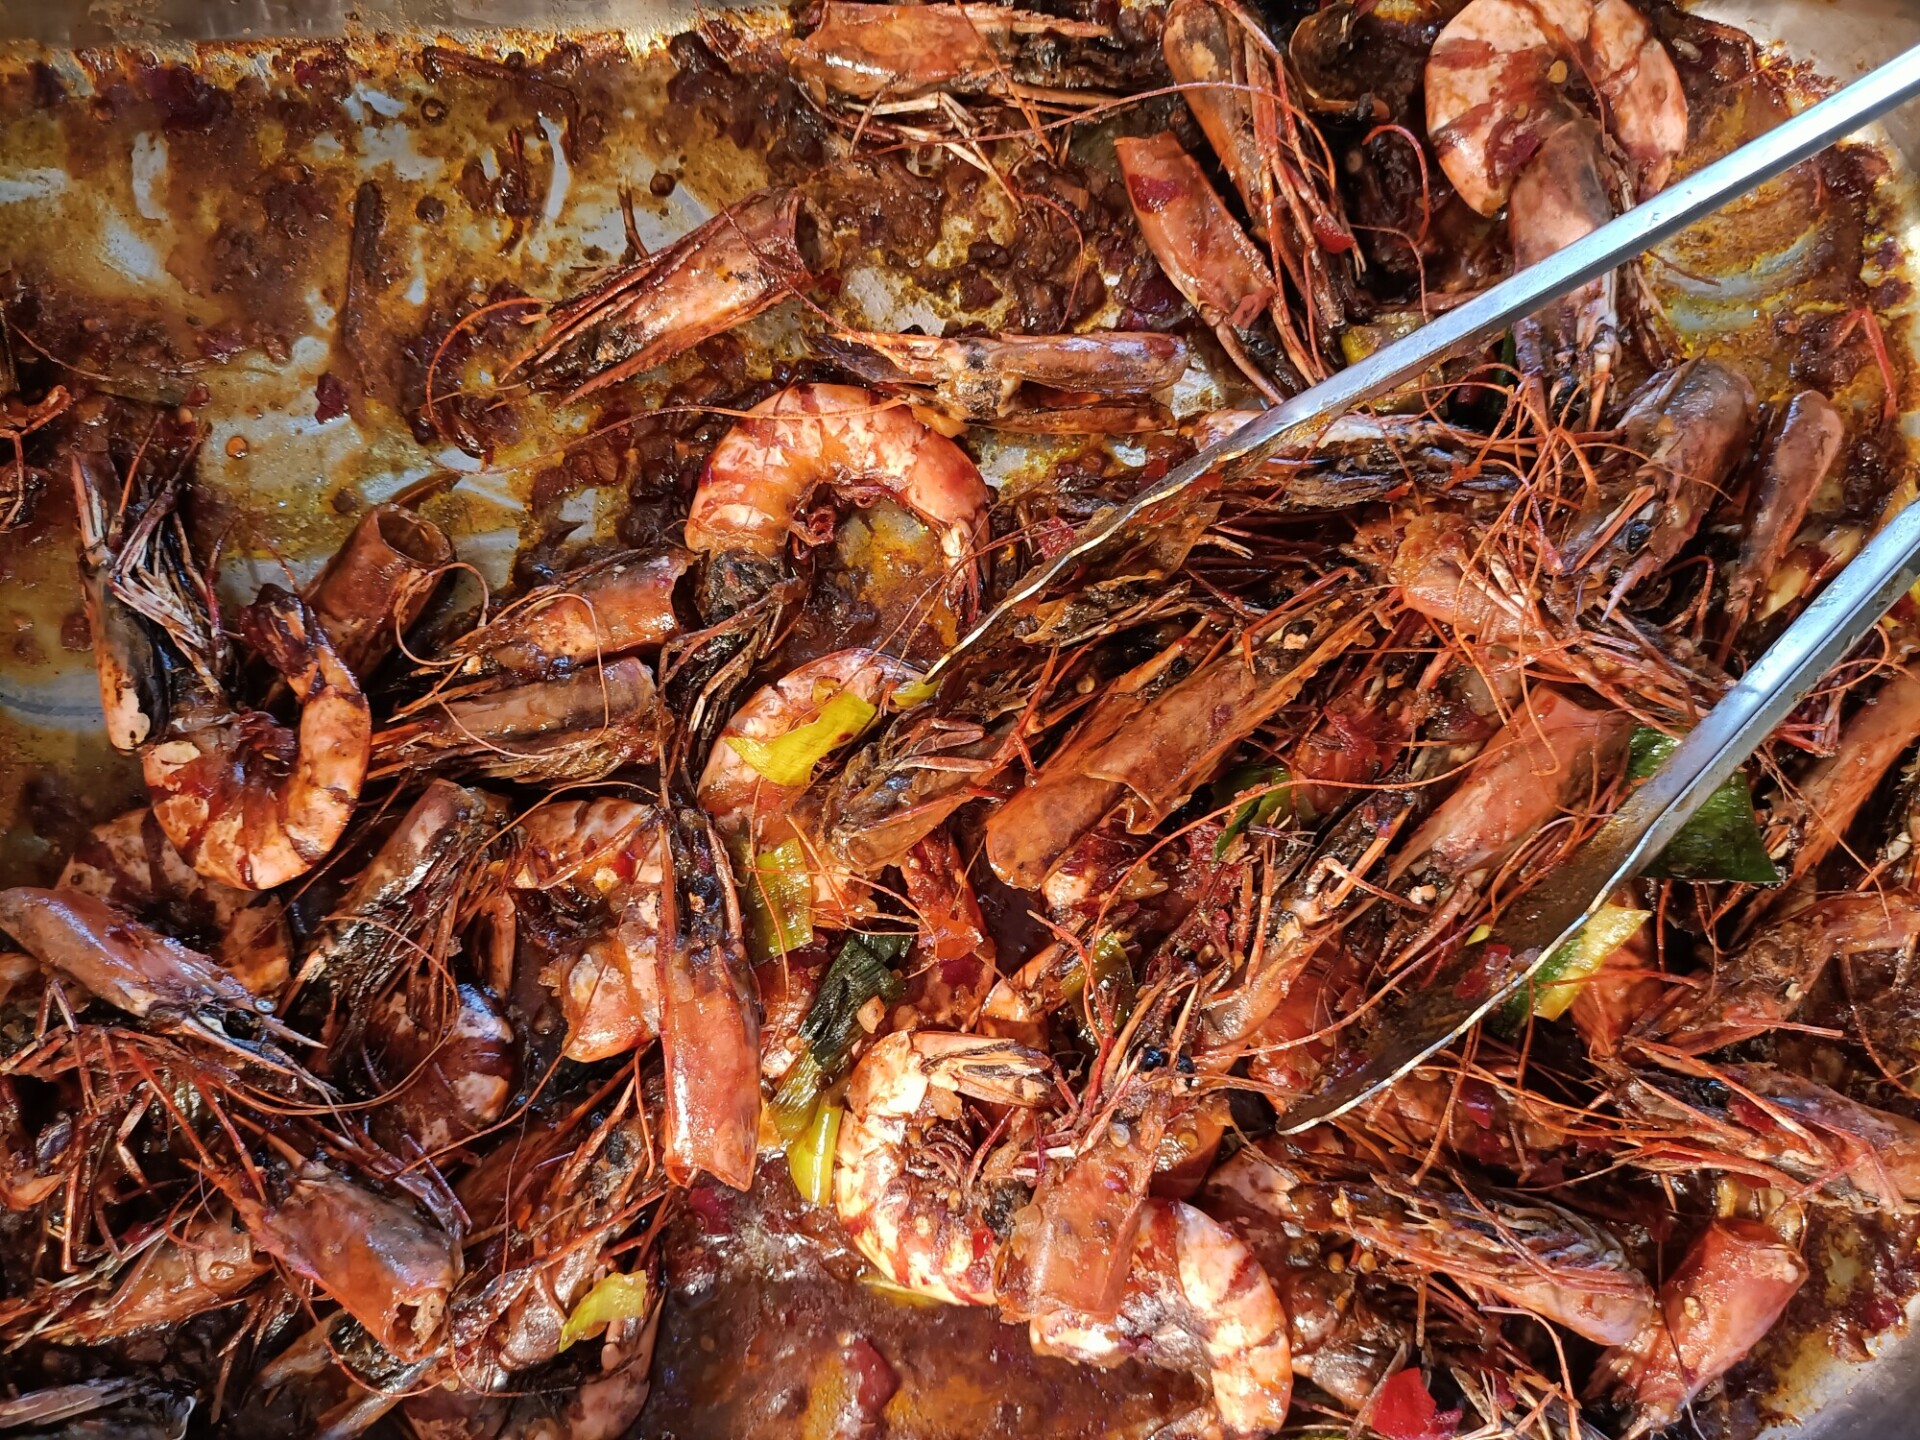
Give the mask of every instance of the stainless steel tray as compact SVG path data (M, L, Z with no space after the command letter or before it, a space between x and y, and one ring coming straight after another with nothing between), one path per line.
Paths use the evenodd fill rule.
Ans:
M162 54L198 41L309 39L382 32L535 42L556 33L622 31L637 39L676 32L719 10L749 8L722 0L331 0L0 0L0 57L12 50L138 44ZM1920 0L1701 0L1689 8L1780 46L1780 53L1836 81L1845 81L1920 40ZM1823 1440L1859 1437L1920 1440L1920 1342L1899 1338L1887 1342L1877 1363L1845 1365L1812 1353L1784 1382L1775 1403L1805 1419L1773 1432ZM11 686L0 662L0 712L26 704L49 725L77 727L93 716L90 681L30 699ZM1920 108L1889 121L1884 138L1920 172ZM1920 255L1920 212L1910 183L1892 221L1909 256ZM1895 340L1913 354L1917 327L1909 323ZM1920 442L1920 414L1908 413L1907 434ZM0 806L0 825L15 811L9 800ZM0 153L0 182L8 178L8 157ZM316 564L318 556L293 555L296 564ZM689 196L691 213L700 214L699 197Z

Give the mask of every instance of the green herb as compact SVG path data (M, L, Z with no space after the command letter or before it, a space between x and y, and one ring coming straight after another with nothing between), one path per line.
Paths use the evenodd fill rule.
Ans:
M1285 809L1290 816L1294 807L1290 774L1283 765L1274 764L1263 766L1244 766L1230 773L1214 786L1213 798L1216 808L1221 808L1245 792L1254 791L1235 811L1213 846L1213 858L1217 861L1224 859L1234 841L1251 825L1267 825Z
M1717 787L1644 874L1654 877L1701 881L1730 881L1762 885L1778 884L1781 878L1767 852L1753 806L1748 779L1741 770ZM1632 736L1628 776L1637 783L1650 777L1676 748L1678 740L1643 726Z
M739 889L754 961L758 963L803 947L813 941L812 909L813 881L800 840L792 838L762 852L740 867L741 881Z
M878 714L877 708L850 691L842 691L820 705L815 719L769 741L741 735L725 736L725 742L763 779L784 787L804 786L810 782L815 766L839 746L859 735Z
M890 966L904 956L913 938L906 933L856 934L849 937L823 977L799 1029L802 1051L775 1093L771 1105L775 1126L790 1140L803 1133L812 1120L820 1093L844 1074L849 1065L853 1044L862 1031L857 1018L860 1010L876 995L890 1005L904 995L904 986Z

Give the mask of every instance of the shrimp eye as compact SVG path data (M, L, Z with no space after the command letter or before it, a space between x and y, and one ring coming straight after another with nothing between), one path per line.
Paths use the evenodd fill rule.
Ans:
M1167 1060L1166 1053L1157 1047L1149 1047L1143 1053L1141 1059L1141 1068L1145 1070L1154 1070L1163 1067Z

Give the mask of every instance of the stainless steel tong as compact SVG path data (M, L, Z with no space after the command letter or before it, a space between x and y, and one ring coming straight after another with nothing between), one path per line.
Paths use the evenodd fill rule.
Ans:
M1815 684L1920 577L1920 501L1889 522L1573 858L1506 912L1487 942L1390 1004L1369 1040L1365 1060L1287 1110L1285 1129L1294 1132L1352 1109L1440 1050L1525 986L1548 956L1574 935L1613 890L1650 862ZM1920 47L1916 47L1566 248L1262 415L1176 469L1127 504L1092 520L1071 547L1036 569L931 669L929 679L946 671L1074 568L1102 558L1135 529L1170 514L1191 496L1251 469L1291 436L1309 439L1339 414L1422 376L1438 362L1497 337L1516 321L1575 291L1920 94Z

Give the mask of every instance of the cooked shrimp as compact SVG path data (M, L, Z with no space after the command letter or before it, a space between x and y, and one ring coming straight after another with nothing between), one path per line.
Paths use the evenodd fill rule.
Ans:
M1173 421L1165 407L1145 398L1122 404L1109 397L1145 397L1176 382L1188 367L1187 345L1177 337L1155 333L1104 331L1070 335L931 336L851 332L821 341L821 348L863 380L880 385L921 387L926 398L960 421L1027 433L1125 433L1167 429ZM1048 394L1022 396L1026 386L1042 387Z
M827 0L817 29L787 49L788 66L824 101L828 93L859 101L905 99L940 91L967 93L1003 88L1016 45L1033 37L1100 38L1110 33L1107 25L987 4L928 4L909 7Z
M134 1256L110 1294L85 1308L60 1318L47 1338L69 1334L84 1344L102 1344L115 1339L181 1324L199 1314L236 1303L272 1266L224 1204L202 1211L178 1228L161 1228Z
M962 1096L997 1104L1031 1106L1046 1097L1051 1066L1044 1053L992 1037L904 1031L885 1036L860 1061L849 1080L834 1175L835 1207L857 1248L892 1282L931 1298L954 1304L991 1305L997 1300L992 1271L1000 1242L991 1219L1003 1206L982 1186L967 1187L957 1177L928 1172L923 1162L929 1134L960 1114L954 1098Z
M551 308L542 337L513 361L513 371L532 366L572 388L565 398L571 401L627 379L765 311L808 281L808 271L795 240L800 197L791 190L768 190L746 198L663 249L600 277L580 294Z
M546 680L529 680L457 698L428 697L410 706L371 740L375 776L382 776L418 768L529 782L599 781L626 764L644 763L657 753L660 714L652 673L640 659L629 657Z
M109 744L131 754L165 723L167 698L162 664L155 637L134 607L116 593L113 582L116 559L125 541L128 521L124 506L109 514L106 498L119 489L106 454L76 450L71 469L80 542L81 585Z
M193 1034L236 1053L283 1067L288 1063L273 1046L252 1036L281 1040L301 1039L274 1018L272 1001L252 995L246 987L207 957L152 930L94 896L75 891L18 887L0 892L0 927L44 965L73 980L95 997L162 1030ZM229 1034L229 1021L241 1033Z
M518 1079L514 1031L500 1005L476 985L462 983L445 996L433 985L420 985L391 993L376 1011L369 1025L369 1054L382 1095L374 1120L376 1136L404 1135L419 1152L440 1152L480 1132L503 1114ZM415 1153L398 1147L395 1153Z
M638 649L658 646L680 629L674 606L674 588L693 560L687 552L671 547L660 553L621 552L564 575L514 601L492 619L443 647L442 657L459 661L456 672L464 676L503 673L524 679L554 677L592 663L606 661Z
M1340 416L1307 440L1283 444L1239 483L1274 487L1276 503L1290 510L1337 510L1390 497L1410 484L1453 491L1462 489L1475 459L1460 431L1422 416L1349 414ZM1181 431L1202 448L1225 438L1256 417L1257 411L1221 410L1203 415L1183 426Z
M1717 958L1710 986L1697 992L1683 992L1668 1010L1650 1018L1642 1028L1663 1045L1697 1055L1757 1036L1790 1020L1829 964L1841 957L1912 948L1920 938L1920 901L1905 891L1851 893L1827 897L1783 920L1773 921L1736 951Z
M1654 1291L1613 1234L1582 1216L1543 1199L1473 1193L1435 1183L1414 1186L1383 1175L1373 1180L1319 1177L1310 1159L1284 1142L1265 1142L1239 1151L1211 1178L1211 1190L1232 1196L1234 1204L1264 1210L1306 1230L1349 1235L1378 1252L1524 1307L1599 1344L1625 1344L1654 1316Z
M1766 460L1757 479L1737 557L1728 570L1726 606L1717 619L1722 639L1718 657L1723 664L1762 592L1788 550L1818 490L1825 483L1841 455L1845 440L1845 420L1836 406L1818 391L1803 391L1789 401L1769 445ZM1764 606L1758 620L1773 612Z
M267 585L241 619L251 649L286 679L301 709L298 731L290 731L262 712L236 712L226 697L197 685L175 703L167 730L142 749L142 765L155 816L178 852L202 875L247 890L271 889L305 873L332 851L347 826L367 771L372 726L366 698L303 602L280 588Z
M857 387L801 384L764 400L716 445L694 495L684 530L687 547L700 553L742 553L773 560L783 553L799 512L814 491L823 487L847 496L877 493L915 514L935 531L950 569L967 574L984 533L989 493L977 467L956 444L930 429L907 408Z
M1425 73L1427 131L1446 175L1467 204L1488 217L1508 206L1516 266L1533 264L1614 218L1605 139L1609 135L1627 158L1629 184L1642 200L1663 187L1688 138L1688 108L1673 62L1632 0L1473 0L1448 23L1432 46ZM1583 374L1596 414L1620 344L1613 275L1585 287L1516 331L1524 363ZM1607 128L1606 137L1568 87L1590 90Z
M31 1211L68 1184L76 1156L70 1144L59 1144L55 1135L34 1132L23 1114L17 1087L12 1076L0 1074L0 1210L19 1212Z
M520 890L552 890L563 885L605 902L613 917L611 926L590 937L555 983L568 1031L564 1053L572 1060L587 1062L622 1054L650 1043L660 1034L660 991L657 959L667 855L659 810L637 802L604 797L596 800L547 802L529 813L516 825L516 857L509 870L509 885Z
M1293 699L1317 670L1371 633L1372 617L1362 601L1342 589L1309 608L1282 607L1220 656L1168 686L1152 660L1113 686L1112 729L1086 731L1043 764L1036 781L997 810L987 822L987 856L997 875L1016 888L1036 888L1082 836L1125 801L1143 825L1167 815L1212 776L1227 753Z
M412 1207L374 1194L311 1160L280 1182L278 1198L262 1199L227 1180L220 1181L256 1246L326 1291L394 1356L410 1362L431 1354L441 1331L451 1293L460 1273L460 1254L447 1233L419 1218Z
M918 676L915 669L876 650L854 649L835 652L802 665L752 695L727 722L712 748L697 789L698 802L738 854L757 855L796 840L806 869L812 877L815 922L833 928L863 905L867 887L857 876L843 871L821 844L813 807L803 807L812 779L769 778L756 769L749 756L807 726L822 727L817 744L808 746L818 764L855 737L892 693ZM859 702L845 706L842 697Z
M292 942L284 905L279 899L221 884L197 874L167 840L151 810L143 807L94 827L69 858L56 883L57 888L93 895L152 923L179 939L210 942L210 955L256 995L276 996L289 978Z
M1248 353L1251 326L1278 296L1273 274L1261 254L1238 225L1203 172L1170 131L1148 138L1123 137L1114 142L1130 201L1145 241L1169 280L1196 309L1238 367L1269 400L1277 403L1282 393ZM1301 388L1297 377L1289 377L1290 388Z
M1426 71L1427 127L1447 176L1467 203L1484 215L1493 216L1507 203L1514 181L1549 134L1577 112L1568 85L1589 86L1602 106L1612 135L1632 165L1635 187L1642 199L1663 188L1687 140L1688 110L1673 62L1632 0L1472 0L1447 23L1433 44Z
M1653 378L1636 394L1621 422L1624 449L1640 459L1636 466L1616 467L1592 488L1559 548L1564 566L1599 583L1582 600L1611 608L1638 583L1663 569L1695 535L1726 478L1745 455L1756 424L1756 400L1750 383L1737 372L1708 359L1686 363Z
M454 558L453 547L442 529L403 506L387 504L372 506L315 579L306 596L316 622L349 672L362 679L370 676L424 611Z
M1282 1428L1291 1400L1293 1377L1287 1316L1272 1284L1245 1244L1219 1223L1180 1201L1149 1201L1134 1246L1119 1312L1110 1318L1061 1312L1032 1320L1029 1331L1035 1352L1106 1367L1137 1358L1162 1367L1192 1370L1208 1382L1219 1427L1229 1436L1258 1437Z
M1604 1354L1588 1386L1589 1399L1610 1399L1629 1408L1631 1436L1662 1430L1674 1421L1694 1396L1726 1372L1768 1333L1809 1275L1809 1266L1794 1247L1760 1221L1722 1218L1711 1222L1660 1290L1658 1311L1633 1338Z

